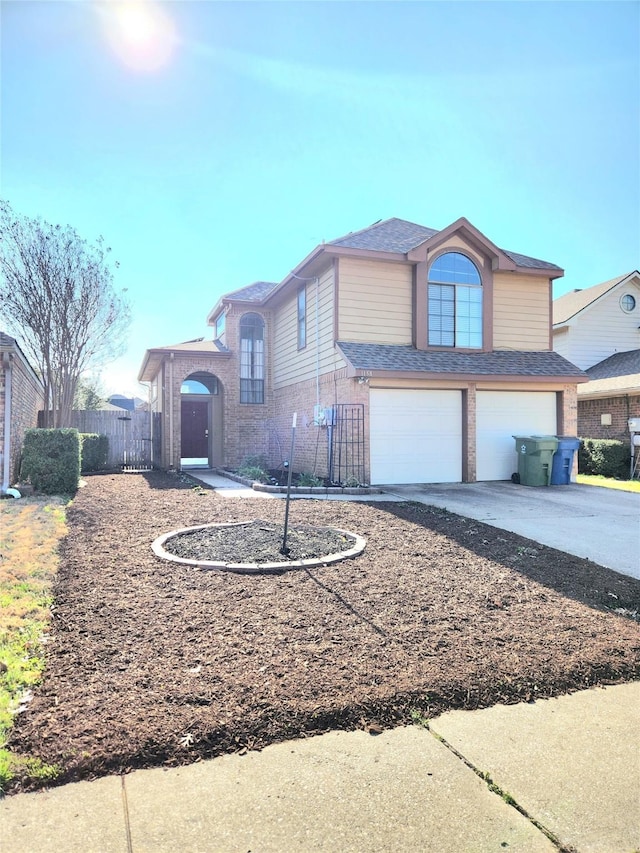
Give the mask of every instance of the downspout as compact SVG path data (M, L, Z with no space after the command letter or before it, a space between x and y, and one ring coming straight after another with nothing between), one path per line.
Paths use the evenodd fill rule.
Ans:
M3 466L1 494L6 494L9 488L10 470L10 444L11 422L12 388L12 355L5 351L3 354L3 361L5 376L5 394L4 427Z
M319 327L319 278L315 277L316 288L315 297L315 315L316 337L316 402L318 414L320 410L320 384L319 380L320 372L320 350Z
M174 393L173 384L174 372L173 368L174 362L174 353L170 352L169 389L169 468L174 467L177 471L177 466L173 465L174 459L174 409Z

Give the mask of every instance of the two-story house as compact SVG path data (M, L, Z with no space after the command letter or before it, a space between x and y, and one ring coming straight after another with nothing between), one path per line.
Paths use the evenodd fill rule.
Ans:
M395 217L317 247L280 282L257 282L223 297L207 317L214 337L146 351L139 378L150 386L150 404L162 429L158 462L162 467L237 466L247 455L264 454L275 468L288 456L293 413L297 414L295 469L330 477L333 481L371 483L452 482L508 479L517 468L514 435L576 433L576 384L586 380L584 373L552 349L551 328L552 281L564 273L557 265L499 248L463 217L439 232Z
M553 344L554 350L586 371L589 381L578 388L578 435L587 438L629 439L628 419L640 417L640 272L636 270L591 287L573 290L553 301Z

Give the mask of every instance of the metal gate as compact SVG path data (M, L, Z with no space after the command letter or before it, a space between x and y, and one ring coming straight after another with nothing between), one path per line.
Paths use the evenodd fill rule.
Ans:
M364 431L364 404L336 404L333 409L334 413L333 424L329 427L332 431L330 446L329 474L331 482L342 485L353 486L365 484L365 454Z

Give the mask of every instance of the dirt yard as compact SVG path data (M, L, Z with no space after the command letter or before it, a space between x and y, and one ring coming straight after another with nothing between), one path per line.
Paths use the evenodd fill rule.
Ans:
M423 505L296 500L291 506L290 525L332 526L358 533L368 540L363 556L328 567L251 576L196 569L161 560L150 551L154 538L173 529L212 522L260 521L283 523L284 501L221 498L181 477L152 473L92 476L80 490L68 514L69 533L63 542L45 679L11 733L10 748L62 767L59 783L157 765L170 766L336 728L391 726L453 708L470 708L532 700L594 685L629 680L640 676L640 626L631 616L640 609L640 582L512 534ZM13 791L28 787L18 779Z

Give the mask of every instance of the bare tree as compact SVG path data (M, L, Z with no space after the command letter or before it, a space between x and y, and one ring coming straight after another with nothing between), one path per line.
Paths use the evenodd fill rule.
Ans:
M85 372L96 368L122 353L130 319L130 309L125 297L114 289L108 252L101 237L93 244L83 240L72 226L52 225L39 219L18 216L7 202L0 200L0 302L3 318L11 332L19 337L27 355L38 369L45 387L45 417L47 426L68 426L78 383Z

